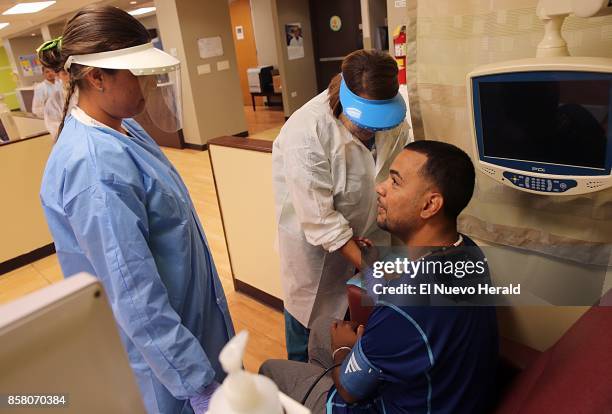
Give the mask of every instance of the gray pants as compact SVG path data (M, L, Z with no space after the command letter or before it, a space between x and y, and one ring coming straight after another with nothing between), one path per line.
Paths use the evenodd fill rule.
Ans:
M309 363L284 360L268 360L261 365L259 373L272 379L277 385L281 391L300 403L308 390L320 375L328 368L332 366L330 329L333 319L319 319L312 324L308 347ZM318 381L306 401L306 406L315 414L325 414L326 399L329 390L333 384L331 371Z

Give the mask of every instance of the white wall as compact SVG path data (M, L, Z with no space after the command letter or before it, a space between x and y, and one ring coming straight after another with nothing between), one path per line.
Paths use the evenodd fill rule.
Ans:
M257 53L258 65L272 65L278 68L278 57L277 46L275 40L274 24L272 10L272 0L250 0L251 8L252 20Z

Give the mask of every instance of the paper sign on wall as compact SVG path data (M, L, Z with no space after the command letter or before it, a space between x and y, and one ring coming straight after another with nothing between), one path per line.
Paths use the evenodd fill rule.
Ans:
M243 26L236 26L235 28L236 36L237 40L243 40L244 38L244 31Z
M225 53L223 51L222 40L220 36L216 36L214 37L202 38L198 40L199 53L201 58L204 59L221 56Z

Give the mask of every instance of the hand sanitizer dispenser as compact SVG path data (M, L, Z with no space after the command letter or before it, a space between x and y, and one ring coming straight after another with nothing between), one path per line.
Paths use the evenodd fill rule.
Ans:
M310 414L310 411L280 392L272 380L266 377L247 372L242 369L242 361L248 338L248 331L242 331L226 344L219 357L221 364L228 375L223 383L215 393L212 398L208 414Z

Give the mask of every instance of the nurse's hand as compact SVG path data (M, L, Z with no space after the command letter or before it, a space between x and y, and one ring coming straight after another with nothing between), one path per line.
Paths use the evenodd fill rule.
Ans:
M190 398L190 403L195 414L205 414L208 410L209 404L213 394L220 384L215 381L209 385L199 394Z
M354 239L360 248L369 248L373 247L373 243L370 239L362 237L355 237Z

